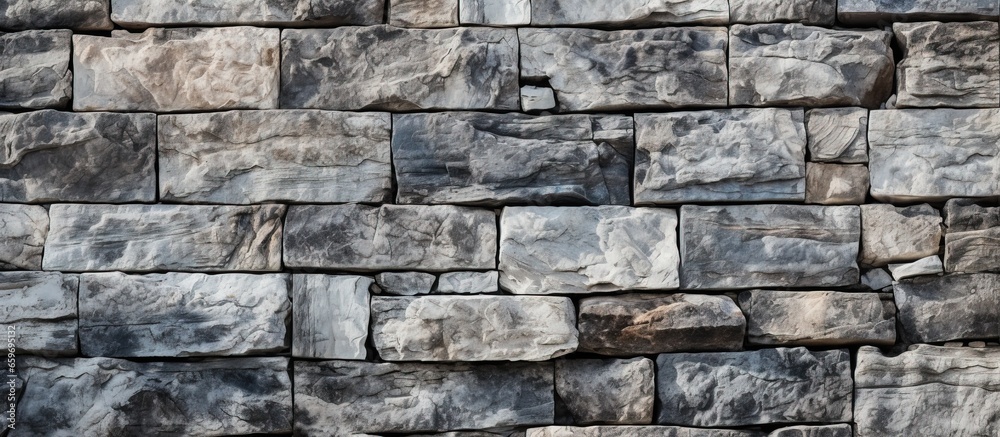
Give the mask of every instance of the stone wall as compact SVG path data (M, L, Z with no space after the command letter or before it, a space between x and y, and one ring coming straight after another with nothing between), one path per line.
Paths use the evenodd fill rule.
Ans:
M458 437L764 437L997 436L1000 424L1000 0L0 0L0 237L0 320L8 331L8 354L2 436L238 435L432 435Z

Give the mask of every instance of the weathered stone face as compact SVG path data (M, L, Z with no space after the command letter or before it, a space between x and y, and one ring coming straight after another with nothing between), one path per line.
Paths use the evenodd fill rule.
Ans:
M654 379L654 362L647 358L638 357L630 359L572 359L555 361L555 386L556 394L569 411L574 423L581 424L602 423L625 424L646 424L652 421L655 388Z
M991 0L918 0L896 1L874 0L837 0L837 20L845 24L854 25L873 25L879 22L894 21L961 21L979 19L985 20L996 19L1000 14L1000 5Z
M583 427L561 426L552 426L540 428L531 428L527 430L526 437L762 437L761 433L751 431L679 427L673 426L599 426Z
M739 303L747 318L747 337L750 344L797 346L843 346L863 344L890 346L896 341L895 320L895 309L891 302L883 302L876 293L817 291L794 292L766 290L754 290L740 293Z
M0 204L0 235L0 270L41 270L43 249L49 226L48 213L43 206L10 204Z
M812 25L833 26L836 15L837 0L729 0L731 23L744 23L748 24L774 22L795 22Z
M16 327L15 348L18 354L61 355L76 355L78 350L77 315L77 290L79 281L77 275L66 275L56 272L0 272L0 301L5 303L0 307L0 325ZM22 356L18 355L15 359L20 360Z
M34 109L47 108L63 108L68 104L72 95L72 73L69 69L71 57L71 44L72 30L30 30L13 33L0 33L0 108L30 108Z
M870 204L861 206L862 237L860 262L873 266L884 266L889 263L911 261L938 253L942 234L942 221L940 213L930 205L924 204L906 207L895 207L889 204Z
M469 27L435 30L393 28L388 26L371 26L328 29L283 30L282 38L281 107L354 110L482 109L499 110L519 110L517 38L513 30ZM357 59L365 59L368 68L355 68Z
M381 290L387 294L411 296L421 294L429 294L432 290L437 277L433 274L420 272L382 272L375 275L375 280Z
M531 5L529 0L457 0L459 4L460 20L463 25L519 26L531 24Z
M459 26L459 0L390 0L388 13L390 25L397 27L428 28L453 27Z
M109 0L6 0L0 9L0 29L10 29L15 30L49 28L68 28L78 31L96 31L109 30L113 29L113 24L109 18L110 12Z
M864 108L818 108L806 111L806 127L808 138L808 148L811 161L816 162L868 163L868 142L867 138L868 122L868 110Z
M551 207L509 207L504 209L500 219L501 236L499 261L501 287L516 294L556 294L606 292L630 289L669 289L678 287L676 239L676 214L674 210L617 206L567 208Z
M805 199L807 203L811 203L828 205L851 204L859 205L865 202L869 189L869 169L863 165L853 165L818 163L807 163L806 168L806 188Z
M969 273L991 271L1000 271L1000 259L997 255L1000 251L1000 207L987 207L979 205L972 199L951 199L945 205L944 209L947 220L947 231L945 238L944 267L947 272L965 272Z
M1000 275L983 273L971 274L957 274L942 276L926 276L902 280L894 284L893 289L904 338L914 342L938 342L967 339L995 339L1000 333L1000 319L996 315L996 308L1000 307Z
M769 433L767 437L854 437L853 427L849 424L840 424L838 425L831 425L817 426L801 425L782 428Z
M657 27L669 24L727 25L729 21L729 7L725 0L624 0L613 2L593 0L531 0L531 23L535 26L553 26L566 25L608 28Z
M499 275L498 271L489 271L487 272L450 272L442 273L438 278L438 282L434 293L440 293L471 294L494 293L499 291L498 285Z
M382 23L385 2L377 0L229 0L221 1L175 0L111 0L111 19L118 25L128 28L139 28L168 25L214 26L227 25L261 25L289 27L308 26L370 25Z
M74 106L74 111L147 111L164 112L231 109L270 109L278 106L279 50L279 30L250 27L150 29L138 35L118 30L110 38L90 35L73 35Z
M668 28L615 31L611 32L588 29L553 28L545 29L519 28L521 78L525 80L547 80L555 92L560 111L599 111L688 107L723 106L727 104L727 40L724 28Z
M894 280L898 281L902 279L926 275L935 275L944 273L943 263L938 255L931 255L909 263L889 264L888 268L892 274Z
M803 110L769 109L733 109L655 114L639 114L635 115L636 135L635 204L650 204L690 202L803 200L805 193L805 160L806 138Z
M362 360L366 358L366 344L370 317L369 308L369 289L374 281L370 278L358 276L336 276L316 274L293 274L292 279L292 331L293 335L292 356L304 358L352 359Z
M733 25L730 29L729 67L731 79L729 83L729 103L733 105L776 106L860 106L877 109L892 93L893 73L893 57L890 45L891 33L883 31L834 30L795 24L761 24L757 25Z

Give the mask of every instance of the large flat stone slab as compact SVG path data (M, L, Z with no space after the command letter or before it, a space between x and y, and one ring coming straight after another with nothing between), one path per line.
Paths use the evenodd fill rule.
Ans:
M526 433L526 437L763 437L762 433L753 431L695 428L671 426L621 426L606 425L602 426L577 427L573 426L554 426L535 428L529 428Z
M572 422L576 424L609 423L616 424L646 424L652 422L655 392L655 374L653 361L643 357L628 359L572 359L555 361L555 388L557 396L567 410Z
M67 28L79 31L101 31L113 29L113 24L109 18L110 12L109 0L6 0L0 10L0 29L22 30L29 29Z
M62 108L67 106L72 96L72 73L69 69L71 58L71 48L72 30L30 30L13 33L0 33L0 91L0 109L19 109Z
M554 89L559 109L563 111L602 111L684 107L727 106L727 37L724 28L664 28L637 30L605 31L588 29L554 28L541 29L519 28L521 79L528 81L546 81Z
M77 291L79 280L76 275L67 275L56 272L0 272L0 301L5 302L0 308L0 322L5 328L13 326L16 354L61 355L76 355L78 351L77 308ZM20 359L21 355L14 358Z
M899 21L942 21L995 20L1000 16L1000 4L991 0L917 0L897 1L875 0L837 0L837 19L842 23L852 25L874 25L880 23Z
M398 188L396 200L400 203L435 203L489 205L518 204L608 204L627 205L631 203L629 184L634 151L632 118L624 116L561 115L536 117L518 114L498 114L463 112L445 112L428 114L404 114L392 116L392 156Z
M365 359L370 317L370 288L375 281L369 277L342 275L338 276L318 274L293 274L292 279L292 356L299 358L352 359L361 360Z
M852 285L858 282L860 273L856 262L861 234L859 207L849 206L760 205L730 206L702 206L684 205L681 210L681 238L680 243L682 288L733 289L763 287L827 287Z
M46 242L43 265L46 270L79 271L126 271L137 272L170 270L181 271L276 271L281 269L281 248L283 205L245 206L155 205L105 205L57 204L50 207L50 233Z
M834 24L836 16L837 0L729 0L731 22L747 24L777 22L794 22L811 25L830 26Z
M284 243L284 264L289 267L338 269L363 271L406 270L441 271L467 269L496 269L497 231L495 215L491 210L442 205L424 206L384 205L380 207L353 204L324 206L308 205L289 207Z
M77 113L44 110L17 114L0 114L0 202L151 202L156 200L155 143L155 114Z
M992 271L1000 271L1000 259L997 255L1000 251L1000 207L979 205L974 199L949 199L944 208L947 230L945 234L944 263L945 270L949 272L965 272L970 273Z
M390 115L382 113L355 113L309 110L264 110L158 116L159 188L162 199L181 202L242 204L268 201L325 203L364 202L381 203L389 200L392 183L392 164L390 158Z
M800 109L763 108L759 109L732 109L654 114L635 114L636 136L635 203L643 205L689 202L762 201L802 201L805 196L805 155L807 140L804 122L804 112Z
M251 27L228 27L224 28L194 28L150 29L142 33L113 32L111 36L73 35L73 55L74 87L73 109L77 111L142 111L165 112L234 109L270 109L278 106L279 52L279 30Z
M574 352L578 344L575 308L572 301L565 297L531 296L423 296L419 297L373 297L371 303L373 341L380 357L387 361L542 361Z
M676 235L677 220L675 210L616 206L593 207L506 207L500 217L501 235L499 261L501 287L516 294L554 294L606 292L633 289L669 289L678 287Z
M706 427L714 427L805 422L846 422L852 419L853 382L851 376L850 354L846 349L815 352L800 347L738 352L661 354L657 359L657 378L658 400L662 402L656 423Z
M626 0L611 2L596 0L532 0L530 17L532 26L572 26L610 28L661 27L665 25L726 25L729 21L729 4L723 0Z
M938 210L927 204L923 204L904 207L895 207L889 204L867 204L861 206L862 233L860 261L868 265L881 267L890 263L907 262L938 254L943 233L941 215Z
M49 227L48 211L44 207L35 205L7 204L0 204L0 221L3 225L0 229L0 270L41 270L43 250Z
M407 29L384 26L330 28L329 29L283 30L282 37L281 107L353 110L382 110L397 111L441 109L466 109L519 110L517 39L514 30L489 28ZM358 68L358 63L345 60L360 60L366 68Z
M168 26L217 26L250 25L291 27L308 26L324 27L328 26L381 24L386 2L377 0L211 0L207 1L193 0L111 0L111 20L122 27L137 28Z
M730 69L729 100L730 105L775 106L860 106L877 109L892 93L894 59L890 45L891 33L879 30L834 30L797 24L759 24L755 25L733 25L730 30L729 65Z
M897 94L896 107L995 107L1000 104L1000 33L997 22L980 21L971 23L945 23L937 22L915 23L894 23L893 31L902 51L902 60L897 66Z
M769 345L830 347L866 344L870 345L891 346L896 342L896 329L895 308L891 302L883 302L877 293L818 291L797 292L768 290L743 291L739 296L740 306L747 318L747 337L750 344Z
M892 286L904 339L921 343L960 340L994 339L1000 335L1000 320L997 316L996 308L1000 307L1000 275L985 273L970 274L954 274L943 276L925 276L900 280Z
M294 365L295 383L295 431L297 435L311 436L362 433L439 431L551 424L554 418L553 372L552 363L462 364L434 364L412 363L401 364L336 361L315 362L297 361Z

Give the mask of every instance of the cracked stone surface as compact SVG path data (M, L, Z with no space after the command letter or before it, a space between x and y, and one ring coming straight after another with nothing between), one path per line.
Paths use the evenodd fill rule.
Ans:
M883 302L877 293L818 291L795 292L768 290L743 291L739 296L739 304L747 318L747 337L750 344L768 345L830 347L866 344L892 347L896 340L895 321L895 308L891 302Z
M33 30L11 33L0 32L0 109L19 109L62 108L67 106L72 96L72 73L69 69L71 58L71 44L72 30Z
M837 0L729 0L731 23L742 23L746 24L776 22L796 22L810 25L833 26L836 15Z
M188 25L193 26L250 25L291 27L306 26L317 26L366 25L381 24L386 2L379 0L210 0L111 0L111 18L116 24L127 28Z
M562 426L551 426L539 428L529 428L525 437L764 437L761 433L752 431L717 429L694 428L670 426L596 426L584 427Z
M381 290L387 294L411 296L421 294L430 294L437 278L438 277L432 274L420 272L382 272L375 275L375 280Z
M77 312L77 291L79 280L77 275L69 275L56 272L0 272L0 301L5 302L0 308L0 324L16 327L15 342L18 354L60 355L74 355L78 353Z
M860 261L865 264L880 267L892 263L912 261L938 253L943 232L941 215L938 210L927 204L904 207L895 207L889 204L869 204L860 206L861 210L862 236Z
M566 25L588 27L615 28L646 27L663 27L663 25L726 25L729 21L729 6L725 0L624 0L613 2L594 0L531 0L531 23L535 26L561 26Z
M531 116L519 114L496 114L465 112L393 115L392 132L392 156L398 188L396 200L400 203L436 203L498 206L506 204L630 204L630 175L633 158L633 120L627 116L560 115L552 116Z
M506 207L500 217L501 236L499 260L501 288L516 294L555 294L609 292L630 289L670 289L678 287L678 254L676 244L677 219L675 210L618 206L592 207Z
M161 199L180 202L242 204L270 201L330 203L355 202L384 202L390 200L392 183L392 164L390 160L390 115L383 113L356 113L310 110L261 110L158 116L159 184Z
M531 2L527 0L458 0L460 16L460 22L464 25L517 26L527 25L531 23Z
M867 108L848 107L846 108L817 108L806 111L806 127L810 160L816 162L868 163L868 141L867 137L868 123L868 112Z
M997 255L1000 251L1000 207L992 207L980 205L973 199L950 199L944 206L947 229L945 236L944 267L947 272L972 272L1000 271L1000 259Z
M894 284L893 291L904 336L908 340L922 343L969 339L995 339L1000 333L1000 319L996 315L996 308L1000 307L1000 275L984 273L970 274L956 274L941 276L925 276L901 280Z
M389 24L396 27L419 28L430 28L453 27L459 26L459 2L455 0L390 0L388 14Z
M365 346L367 340L370 317L369 303L370 297L369 290L374 282L373 278L358 276L337 276L317 274L292 274L292 357L308 358L345 359L364 360L367 353Z
M940 257L936 255L932 255L907 263L889 264L888 267L895 281L918 276L942 274L944 271L943 263Z
M500 290L498 285L499 277L499 272L494 270L486 272L450 272L442 273L438 278L438 283L436 288L432 293L437 293L446 294L450 293L459 294L481 294L496 293Z
M996 20L1000 13L1000 4L991 0L915 0L897 1L875 0L837 0L837 20L845 24L852 25L874 25L881 22L902 21L955 21L978 20Z
M41 270L44 243L49 229L48 211L43 206L12 204L0 204L0 270Z
M851 165L831 163L811 163L806 164L806 180L805 199L807 203L811 203L828 205L851 204L860 205L865 203L870 184L868 168L864 165Z
M605 423L610 424L646 424L652 421L653 414L655 385L654 380L654 362L647 358L637 357L629 359L572 359L555 361L555 386L556 394L569 411L574 423L579 424Z
M67 28L79 31L104 31L113 29L113 22L109 19L110 11L109 0L6 0L0 7L0 28L14 30L56 28Z

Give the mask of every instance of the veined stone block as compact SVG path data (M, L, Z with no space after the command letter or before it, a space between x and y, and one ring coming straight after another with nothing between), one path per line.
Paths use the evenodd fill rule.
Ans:
M889 204L868 204L860 206L861 210L862 236L860 261L870 266L884 266L890 263L914 261L927 256L936 255L939 251L942 234L942 221L940 213L930 205L924 204L906 207L895 207Z
M656 26L675 24L725 25L729 23L729 8L726 0L624 0L613 2L594 0L531 0L531 21L533 26L557 26L562 25L609 28L616 27L622 28Z
M979 205L972 199L950 199L945 205L945 211L947 230L945 237L944 268L949 272L968 272L1000 271L1000 221L1000 207L988 207Z
M984 273L970 274L956 274L941 276L925 276L901 280L894 284L893 289L899 317L905 338L913 342L925 343L958 340L994 339L1000 336L1000 320L995 309L1000 308L1000 275Z
M655 391L654 375L654 362L648 358L639 357L630 359L572 359L555 361L555 389L558 396L569 411L574 423L580 424L601 423L624 424L646 424L652 421Z
M837 17L840 22L851 25L874 25L880 22L905 21L954 21L977 20L996 20L1000 13L1000 5L992 0L911 0L903 1L871 0L838 0L837 7Z
M531 23L531 2L527 0L459 0L460 22L464 25L472 24L477 25L508 26L523 26Z
M251 25L293 27L304 26L381 25L386 2L378 0L184 0L111 0L112 11L111 18L118 25L128 28L140 28L165 25L174 26L181 25L204 26Z
M390 0L388 13L390 25L397 27L419 28L459 27L459 0Z
M902 279L926 275L935 275L944 273L944 268L940 257L936 255L931 255L909 263L889 264L888 268L892 274L894 280L898 281Z
M895 309L891 302L883 302L876 293L817 291L796 292L765 290L754 290L741 293L739 297L740 306L747 316L747 335L749 343L763 345L814 346L825 347L864 344L886 346L894 345L896 339L895 322Z
M13 204L0 204L0 261L0 270L41 270L44 243L49 229L48 211L42 206Z
M570 426L553 426L537 428L531 428L527 430L526 437L764 437L761 433L752 431L680 427L674 426L614 426L607 425L603 426L578 427Z
M370 297L369 290L374 281L370 277L354 276L336 276L317 274L293 274L292 279L292 329L293 335L292 356L303 358L365 359L367 352L365 346L368 336L370 316L369 303Z
M806 114L806 129L808 137L808 145L810 161L817 162L868 163L868 142L867 138L868 124L868 110L864 108L846 107L848 108L819 108L808 110Z
M0 33L0 108L16 109L21 108L62 108L68 104L72 96L72 74L70 70L72 30L31 30L12 33Z
M729 0L731 23L743 23L747 24L777 22L796 22L810 25L831 26L835 23L837 0Z
M0 10L0 29L10 29L14 30L52 28L67 28L79 31L98 31L109 30L113 29L113 22L109 19L110 11L109 0L6 0Z
M498 284L499 276L499 272L494 270L486 272L450 272L442 273L438 278L437 288L431 293L446 294L450 293L459 294L473 294L496 293L499 291Z
M77 309L77 291L79 280L76 275L66 275L56 272L0 272L0 300L3 304L0 308L0 323L5 327L14 326L16 330L14 335L17 354L64 355L74 355L78 354ZM19 355L15 358L19 361L23 358Z
M422 294L429 294L432 290L437 279L437 275L421 272L382 272L375 275L375 280L379 288L386 294L410 296Z
M859 164L855 165L828 163L811 163L806 164L806 188L805 199L807 203L811 203L827 205L850 204L860 205L865 203L870 185L870 177L868 167Z

